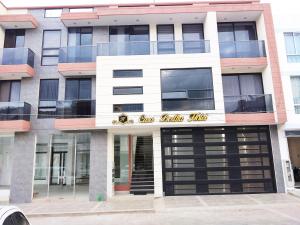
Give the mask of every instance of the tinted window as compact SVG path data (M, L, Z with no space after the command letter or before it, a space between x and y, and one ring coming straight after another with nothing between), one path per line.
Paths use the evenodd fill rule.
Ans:
M42 60L42 65L55 65L58 63L59 51L61 44L61 31L59 30L45 30L44 32L43 41Z
M92 27L77 27L75 28L69 28L68 39L68 45L71 46L88 45L92 45L93 30Z
M114 104L113 107L113 112L139 112L143 112L144 108L143 110L143 104Z
M116 95L130 95L139 94L143 94L143 87L113 87L113 94Z
M4 48L13 48L22 47L24 46L25 38L25 30L23 29L8 29L6 30L5 31L5 37L4 44Z
M213 85L212 78L211 69L201 68L197 69L169 69L161 70L162 101L162 108L164 111L191 110L210 110L214 109L214 104Z
M219 41L221 42L236 41L240 41L257 40L256 26L255 22L240 22L236 23L218 23L218 31Z
M183 24L182 26L183 40L188 41L194 41L203 40L204 38L203 29L203 25L201 24Z
M142 77L143 75L143 71L141 70L114 70L113 73L113 77L116 78L120 78L135 77Z
M18 79L18 81L0 81L0 102L16 102L20 100L20 93L21 83Z
M109 31L110 37L110 42L118 42L137 41L149 41L149 26L147 25L139 25L135 26L111 26Z
M56 102L58 98L58 88L59 80L57 79L53 79L49 80L41 80L40 83L39 102L38 117L41 118L51 118L55 116L56 110Z
M157 39L158 43L157 44L158 49L158 54L170 54L175 53L174 33L174 25L157 25Z
M91 99L91 79L67 79L66 82L66 86L65 99L68 100L82 100L86 99L87 100Z

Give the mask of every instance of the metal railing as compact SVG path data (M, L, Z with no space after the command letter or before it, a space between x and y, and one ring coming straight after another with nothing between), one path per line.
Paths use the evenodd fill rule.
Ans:
M225 112L228 113L250 113L259 112L264 113L269 112L273 112L272 94L267 94L265 95L251 95L231 96L224 96L225 108Z
M249 58L262 57L266 57L265 42L261 40L252 40L248 41L237 41L219 42L220 54L221 58Z
M56 118L60 119L75 118L94 118L95 116L95 100L66 100L64 101L57 101L56 108Z
M0 50L0 61L1 65L16 65L27 64L33 68L34 68L34 58L35 54L34 53L31 49L22 47L18 48L4 48Z
M0 102L0 121L15 120L23 120L30 121L31 109L31 105L25 102Z

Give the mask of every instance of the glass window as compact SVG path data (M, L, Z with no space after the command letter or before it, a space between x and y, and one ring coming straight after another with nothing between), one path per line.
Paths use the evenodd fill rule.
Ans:
M5 30L5 37L4 44L4 48L13 48L24 47L25 39L25 30L23 29L9 29Z
M93 32L93 28L91 27L77 27L73 28L69 28L68 33L68 46L73 46L88 45L92 45Z
M211 69L201 68L196 68L194 69L167 69L161 70L162 101L162 111L198 110L214 110L214 102L213 85L212 78Z
M18 80L14 80L16 81L0 81L0 102L17 102L20 100L20 96L21 82Z
M219 42L244 41L253 40L257 40L257 37L256 26L255 22L237 22L235 23L218 23L218 30Z
M66 84L65 99L68 100L90 100L91 98L91 79L82 78L80 79L66 79Z
M263 87L262 78L261 74L241 74L237 75L222 75L223 86L223 90L225 102L225 112L254 112L265 111L267 110L266 105L266 99L264 93Z
M143 77L143 71L141 70L114 70L113 73L113 77L116 78L121 78L138 77Z
M45 17L48 18L53 18L60 17L62 13L62 9L46 9L45 12Z
M59 50L61 46L61 31L59 30L44 30L43 42L42 57L42 65L45 66L56 65L58 62L59 54Z
M56 112L56 102L58 99L58 88L59 80L57 79L46 79L44 80L40 80L40 86L39 99L38 118L52 118L55 116Z
M123 112L143 112L144 109L143 104L114 104L113 107L113 111L114 113Z
M295 113L300 114L300 76L293 76L295 77L291 77L292 87L293 96L294 100Z
M300 61L300 33L296 33L290 32L284 34L285 38L285 42L286 48L287 58L288 62L293 63L299 63Z
M182 26L183 40L186 41L196 41L203 40L204 38L203 25L201 24L183 24Z
M72 13L81 12L92 12L95 10L92 8L70 8L70 10L68 10Z
M157 44L158 50L157 48L158 54L174 54L175 52L174 32L174 25L172 24L168 25L157 25Z
M113 95L130 95L143 94L143 87L113 87Z

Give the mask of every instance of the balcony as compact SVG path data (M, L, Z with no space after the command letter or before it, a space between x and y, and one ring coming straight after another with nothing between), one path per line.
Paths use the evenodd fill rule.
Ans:
M59 57L58 71L63 75L69 76L70 75L92 75L96 74L96 62L97 50L96 46L72 46L68 47L60 48Z
M4 48L0 50L0 78L3 79L7 80L16 79L20 79L24 77L32 77L35 75L34 66L34 59L35 55L33 51L31 49L27 48Z
M77 130L75 129L82 130L91 129L95 128L95 100L70 100L68 101L57 101L56 111L57 109L56 113L55 128L61 130Z
M38 25L38 23L36 19L30 14L6 14L4 15L0 15L0 26L1 26L5 29L29 29L36 28Z
M116 42L102 43L98 44L98 56L114 56L137 55L147 55L170 54L189 54L202 53L206 53L210 52L210 42L205 40L199 41L171 41L155 42L151 42L147 41L147 42L142 41L136 42Z
M258 40L253 40L249 41L243 41L221 42L219 43L221 62L222 69L222 73L243 72L262 72L267 65L265 42Z
M25 132L30 130L30 123L31 105L25 102L0 102L0 132Z
M264 95L253 95L231 96L225 96L224 99L225 104L226 122L232 124L271 124L275 123L272 99L272 95L268 94Z

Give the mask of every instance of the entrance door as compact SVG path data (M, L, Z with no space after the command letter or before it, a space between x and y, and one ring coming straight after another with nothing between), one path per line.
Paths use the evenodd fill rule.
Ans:
M294 177L295 184L295 188L300 189L300 137L289 137L288 140L289 151L290 155L291 161Z
M52 153L51 166L51 175L50 184L53 185L65 185L66 183L65 163L66 161L66 152L54 152Z

